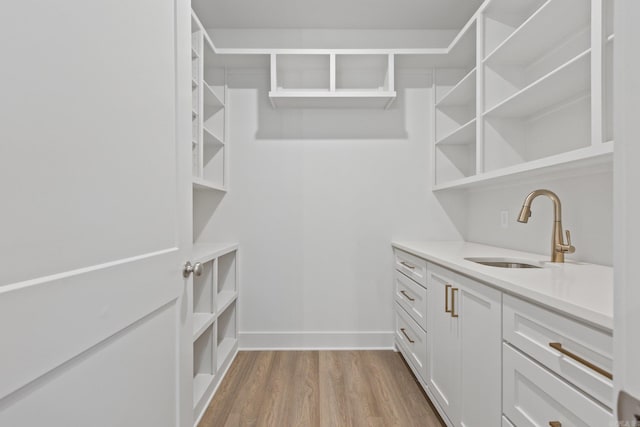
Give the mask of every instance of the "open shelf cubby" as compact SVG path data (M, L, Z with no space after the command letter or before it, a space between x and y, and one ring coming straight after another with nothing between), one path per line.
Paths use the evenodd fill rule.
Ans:
M237 260L236 251L232 251L218 258L217 285L217 292L218 310L219 312L225 309L237 296Z
M202 404L208 390L212 384L217 367L214 346L216 342L216 336L217 329L215 323L207 328L195 342L193 348L193 386L194 408Z
M220 313L217 320L217 367L220 368L235 351L237 348L236 303L234 300L225 310Z

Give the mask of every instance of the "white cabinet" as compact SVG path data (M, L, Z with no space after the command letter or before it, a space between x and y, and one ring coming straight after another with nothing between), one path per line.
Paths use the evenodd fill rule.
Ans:
M554 420L564 426L607 426L613 421L611 409L613 400L613 388L611 372L612 364L613 341L610 333L579 322L520 299L505 294L504 300L503 335L503 413L516 426L546 425Z
M433 395L453 426L496 426L501 424L500 378L501 374L500 352L501 332L501 292L433 264L428 264L428 304L429 320L428 324L430 353L427 357L429 361L429 374L428 385Z

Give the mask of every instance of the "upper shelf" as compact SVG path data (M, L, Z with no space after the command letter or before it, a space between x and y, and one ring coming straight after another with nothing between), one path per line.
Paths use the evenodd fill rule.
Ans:
M590 86L590 50L587 50L570 61L511 96L486 112L485 117L516 118L523 118L533 115L538 111L547 109L559 103L570 100L575 97L588 94Z
M485 58L485 63L494 64L528 64L543 56L560 43L585 28L589 26L590 16L590 9L585 0L547 0L541 7ZM561 15L563 20L561 25L554 24Z

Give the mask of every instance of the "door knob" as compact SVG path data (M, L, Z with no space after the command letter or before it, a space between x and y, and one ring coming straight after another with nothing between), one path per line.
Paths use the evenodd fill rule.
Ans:
M203 271L203 268L200 262L196 262L196 263L192 265L191 262L187 261L183 269L183 277L188 278L192 272L197 277L201 276Z

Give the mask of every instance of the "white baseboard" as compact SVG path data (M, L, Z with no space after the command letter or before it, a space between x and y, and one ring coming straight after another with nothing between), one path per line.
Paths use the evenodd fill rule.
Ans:
M394 349L394 331L389 331L341 332L319 331L279 331L275 332L265 331L238 332L239 346L240 350L351 350Z

